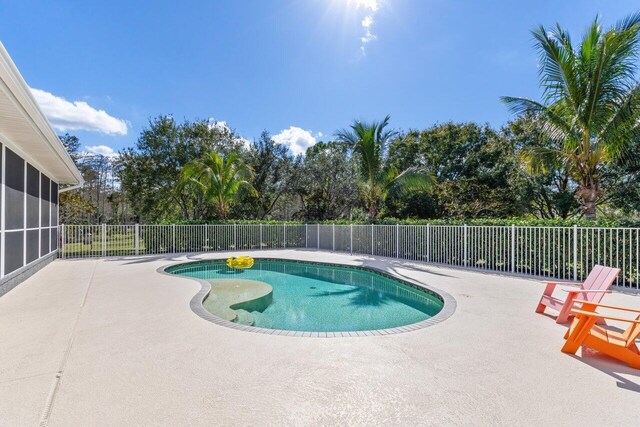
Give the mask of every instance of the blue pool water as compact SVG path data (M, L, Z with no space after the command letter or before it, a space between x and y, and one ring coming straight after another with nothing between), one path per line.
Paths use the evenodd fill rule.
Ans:
M435 295L416 289L401 282L369 270L321 264L279 260L256 260L254 266L247 270L229 269L223 261L215 261L191 263L170 267L167 272L178 275L208 280L215 287L216 281L229 278L256 280L269 284L273 287L272 302L261 312L251 312L255 326L262 328L318 332L359 331L391 328L423 321L437 314L443 308L443 302Z

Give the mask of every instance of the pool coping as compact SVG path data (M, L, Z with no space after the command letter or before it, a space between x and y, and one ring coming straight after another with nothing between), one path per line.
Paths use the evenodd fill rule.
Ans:
M176 278L182 278L195 281L200 283L201 288L190 301L190 307L193 312L203 319L221 326L241 331L282 336L323 338L346 337L360 337L383 336L416 331L442 322L452 316L458 306L454 297L446 292L409 278L401 277L377 267L373 266L359 266L332 262L332 263L283 258L259 257L254 257L255 260L282 261L292 261L301 263L352 268L370 271L400 282L437 298L443 302L443 308L434 316L419 322L392 328L362 331L328 332L294 331L290 330L270 329L240 324L223 319L211 313L204 308L203 302L211 291L211 285L207 280L173 274L165 270L180 265L225 261L227 258L209 258L196 261L182 261L163 266L156 269L158 273Z

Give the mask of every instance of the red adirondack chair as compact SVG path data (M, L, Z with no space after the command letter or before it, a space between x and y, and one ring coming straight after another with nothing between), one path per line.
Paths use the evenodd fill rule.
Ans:
M571 314L574 302L577 298L591 302L596 304L600 302L604 295L612 284L621 270L617 268L606 267L601 265L595 265L583 283L559 282L548 282L544 292L540 300L536 309L536 313L543 313L547 307L559 312L556 321L558 323L566 323ZM564 299L553 296L553 293L557 285L579 285L581 289L560 289L568 294Z

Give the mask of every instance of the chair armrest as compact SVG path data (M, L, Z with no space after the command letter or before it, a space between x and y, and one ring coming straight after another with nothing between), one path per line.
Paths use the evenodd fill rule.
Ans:
M574 290L566 289L562 289L560 290L565 292L572 293L611 293L611 291L609 290Z
M577 286L581 286L584 284L581 282L564 282L560 281L558 282L544 282L548 285L562 285Z
M599 303L595 303L583 300L579 300L575 299L573 303L581 303L585 304L594 305L598 307L600 307L619 310L637 313L640 313L640 310L623 307L617 306L607 305Z
M587 311L575 309L570 312L575 315L582 315L590 317L600 318L610 320L625 322L629 323L640 324L640 319L632 319L622 318L615 316L605 315L594 312Z

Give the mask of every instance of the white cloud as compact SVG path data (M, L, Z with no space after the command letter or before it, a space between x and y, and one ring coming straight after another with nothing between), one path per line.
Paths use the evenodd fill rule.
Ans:
M308 148L312 146L317 142L316 139L311 132L295 126L290 126L289 128L283 130L272 138L276 143L280 143L288 146L291 151L294 155L304 154Z
M213 118L209 118L208 120L210 129L217 129L223 132L230 133L231 131L226 121L219 121Z
M95 146L87 146L85 147L88 153L97 155L101 155L107 157L117 157L118 155L111 147L104 145L97 145Z
M232 134L232 130L228 125L226 121L217 120L213 118L208 119L210 129L216 129L226 134ZM247 148L251 147L252 142L242 136L234 135L236 140L240 142Z
M62 131L72 131L76 130L93 131L108 134L126 135L128 130L128 126L126 121L110 116L106 111L93 108L86 101L77 101L71 102L61 97L56 96L51 93L39 89L31 88L32 93L47 118L55 129Z
M358 8L364 8L370 10L371 12L375 12L378 10L379 6L378 0L354 0L355 3Z
M361 38L361 44L360 48L363 55L367 54L365 48L368 43L370 43L378 37L371 31L371 28L374 23L374 17L379 8L379 0L354 0L357 9L364 9L366 14L362 20L361 25L364 30L364 34Z

